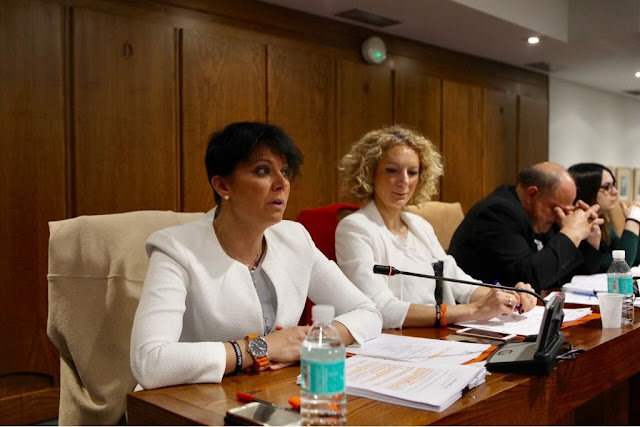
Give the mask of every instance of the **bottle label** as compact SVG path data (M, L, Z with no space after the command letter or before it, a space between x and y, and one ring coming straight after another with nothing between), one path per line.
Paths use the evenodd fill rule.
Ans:
M629 294L633 293L633 281L632 277L608 277L608 292L625 294Z
M307 393L320 395L325 394L333 394L340 393L345 391L345 361L343 360L332 362L326 362L305 360L301 360L301 387L303 391Z

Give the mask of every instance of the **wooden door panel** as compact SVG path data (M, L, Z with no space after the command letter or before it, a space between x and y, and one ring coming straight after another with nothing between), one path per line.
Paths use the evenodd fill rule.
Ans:
M548 100L521 96L519 97L518 132L518 170L534 164L548 160L549 147L548 146L548 119L549 109Z
M64 82L63 69L64 11L59 4L34 1L0 2L0 57L4 58L0 64L0 127L3 131L2 140L3 154L0 158L0 197L3 213L0 217L0 235L5 237L4 244L0 246L0 342L5 343L10 351L0 352L0 375L10 372L44 372L57 375L56 358L46 336L47 297L48 221L64 218L66 213L65 174Z
M421 133L426 137L442 152L441 129L442 81L427 74L422 65L417 61L399 57L395 62L395 123L406 126ZM432 200L441 200L440 192L432 196Z
M341 59L338 66L337 147L337 164L349 150L352 144L357 141L367 132L393 124L393 74L390 68L383 66L374 66ZM346 202L355 202L352 197L342 192L338 181L339 200ZM338 179L342 178L338 173Z
M305 157L306 161L302 168L302 176L293 182L285 217L294 220L300 210L330 204L336 200L336 183L335 98L335 61L331 56L308 52L292 48L269 45L268 50L268 122L281 126L292 138Z
M465 212L475 203L482 198L482 135L483 105L481 88L460 83L445 81L443 85L443 112L442 139L445 170L442 182L442 200L448 202L460 202Z
M175 31L171 26L130 19L93 11L79 9L74 11L73 42L74 102L74 161L72 167L74 174L74 215L107 213L149 209L178 209L176 101Z
M338 74L338 161L348 152L352 144L361 138L366 132L390 125L393 121L393 109L392 96L393 82L391 69L385 66L374 66L341 59L339 63Z
M265 46L261 43L193 31L185 30L182 39L182 111L183 123L181 184L183 197L182 211L206 211L214 205L212 189L208 182L204 162L206 148L209 136L229 123L239 121L265 121Z
M56 396L59 379L58 354L46 335L48 300L46 276L48 259L48 221L62 219L67 215L64 80L64 8L56 2L24 1L0 1L0 121L2 153L0 157L0 235L4 239L0 249L0 341L4 350L0 355L0 424L29 424L57 416L57 400L40 399L40 395ZM34 407L24 407L22 397L29 393L33 396Z
M494 90L484 89L484 104L483 108L484 120L483 193L483 197L487 195L500 185L505 184L515 184L517 165L517 124L516 120L517 114L517 98L515 94Z

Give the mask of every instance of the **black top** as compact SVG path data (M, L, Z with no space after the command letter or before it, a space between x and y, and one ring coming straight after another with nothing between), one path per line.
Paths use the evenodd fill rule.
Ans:
M582 241L578 249L567 236L561 233L556 223L549 232L535 235L530 220L521 203L513 185L505 185L498 188L491 194L473 206L453 235L449 250L450 254L454 256L459 266L468 274L485 282L499 281L502 285L513 286L520 281L530 283L536 291L564 284L575 274L593 274L599 270L601 254L586 241ZM539 251L536 239L543 247Z

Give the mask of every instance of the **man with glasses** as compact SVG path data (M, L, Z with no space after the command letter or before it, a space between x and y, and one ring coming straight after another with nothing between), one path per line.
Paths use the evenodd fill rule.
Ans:
M599 205L590 206L580 200L574 204L577 189L574 181L565 168L558 164L546 162L528 167L519 173L516 185L502 185L472 208L454 234L449 250L461 268L473 277L488 282L499 281L502 285L512 286L521 281L530 283L537 291L562 284L576 274L594 274L600 264L600 225L603 221L598 215Z

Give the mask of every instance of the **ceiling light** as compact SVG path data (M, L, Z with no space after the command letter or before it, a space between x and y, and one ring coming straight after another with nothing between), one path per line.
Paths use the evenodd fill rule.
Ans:
M637 71L635 74L636 79L637 78L640 78L640 71Z
M529 44L538 44L540 40L539 37L535 36L531 36L533 37L529 37L527 40Z

